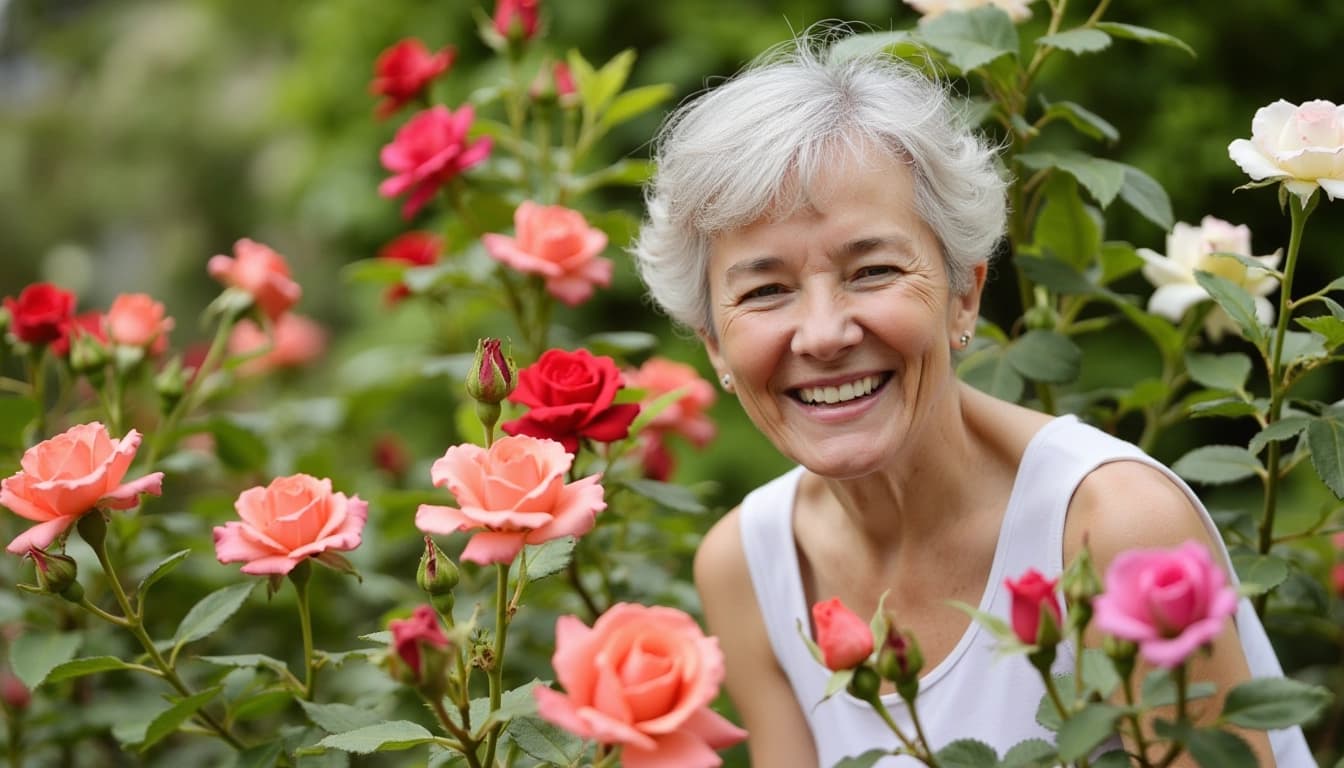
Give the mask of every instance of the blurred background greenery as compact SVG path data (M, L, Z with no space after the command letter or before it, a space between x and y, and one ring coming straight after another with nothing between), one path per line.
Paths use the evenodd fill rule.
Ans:
M0 296L12 296L32 281L49 280L79 293L81 308L106 307L119 292L148 292L178 319L173 348L184 348L206 332L193 320L218 291L204 263L243 236L265 242L287 256L305 290L299 310L333 329L332 346L322 364L287 381L258 383L239 405L264 406L279 385L307 395L259 417L274 440L264 468L273 473L303 470L331 476L346 490L377 483L371 439L393 433L411 449L410 487L428 485L428 464L444 450L456 418L440 409L442 388L459 386L451 377L388 383L400 366L469 351L473 338L436 328L428 308L414 302L390 309L373 286L351 284L343 271L410 227L399 216L400 201L380 198L378 152L405 118L377 121L368 87L377 53L402 37L417 36L432 48L457 46L457 64L435 86L434 99L456 106L499 77L499 65L476 36L477 19L491 4L459 0L307 0L0 0ZM1056 57L1041 78L1052 99L1074 99L1116 125L1122 138L1104 154L1142 168L1167 187L1178 220L1194 223L1207 214L1251 226L1256 253L1286 245L1289 219L1277 211L1271 189L1232 193L1246 178L1226 156L1228 142L1249 135L1252 114L1274 100L1344 99L1344 85L1333 66L1344 31L1344 3L1303 0L1119 0L1106 18L1159 29L1186 40L1198 54L1119 41L1100 57ZM818 21L843 18L877 30L911 27L918 15L899 0L612 0L581 2L544 2L545 43L556 56L573 47L596 64L629 47L639 52L631 84L673 83L677 102L740 68L754 55ZM700 453L680 444L678 480L704 488L714 508L723 509L788 465L745 421L729 397L714 407L721 437ZM708 368L696 343L649 309L628 258L611 248L618 269L613 288L578 310L563 310L557 320L573 328L649 331L663 338L659 353ZM1338 273L1344 209L1324 203L1308 228L1299 285L1319 286ZM1083 379L1122 386L1142 374L1134 353L1109 354L1144 342L1120 329L1110 340L1088 346ZM615 129L599 150L604 159L645 156L664 109ZM1118 206L1107 212L1107 237L1163 251L1165 232ZM1207 431L1235 429L1222 420L1177 429L1158 457L1170 463L1190 444L1216 442ZM1015 294L1003 268L992 279L986 313L998 322L1012 322ZM605 189L597 205L639 214L637 188ZM417 495L387 498L383 512L409 516L391 531L407 532ZM227 517L232 492L193 501L211 520ZM1327 661L1330 648L1294 646L1293 669ZM1213 506L1255 503L1236 488L1212 495ZM685 525L682 547L663 554L688 557L701 521ZM1334 502L1309 489L1288 498L1304 507ZM499 308L470 305L462 310L486 327ZM1150 289L1136 276L1122 288L1144 296ZM375 605L383 594L376 580L362 598ZM1312 382L1330 401L1335 379ZM445 230L444 220L415 221L417 228ZM418 544L413 535L401 554L414 559ZM334 629L340 617L319 618Z

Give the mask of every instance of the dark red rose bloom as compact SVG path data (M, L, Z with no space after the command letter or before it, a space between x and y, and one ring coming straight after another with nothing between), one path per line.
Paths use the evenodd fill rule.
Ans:
M18 340L31 344L48 344L63 338L67 324L72 317L76 303L75 295L49 283L37 283L25 287L17 299L6 297L3 303L10 316L10 329Z
M436 78L450 68L456 56L455 48L448 46L432 54L419 39L408 38L399 41L381 53L375 63L375 76L370 86L371 93L385 97L377 106L377 117L385 119L416 97Z
M402 262L414 266L426 266L436 263L443 249L443 239L429 232L413 231L399 236L382 247L377 254L379 259ZM410 295L408 287L402 282L388 289L385 297L388 304L396 304Z
M561 442L570 453L576 453L581 437L608 443L626 437L631 423L639 412L638 404L615 404L614 400L622 385L622 375L612 358L593 355L586 350L568 351L554 349L544 352L537 362L519 371L518 386L507 399L531 408L522 418L502 424L502 430L511 435L521 434Z

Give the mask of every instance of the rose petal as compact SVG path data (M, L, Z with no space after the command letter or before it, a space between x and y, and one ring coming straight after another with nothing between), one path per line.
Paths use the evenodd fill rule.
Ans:
M524 534L484 531L473 536L460 556L461 560L482 565L501 563L511 563L522 549L525 543Z
M661 735L657 738L655 747L648 749L628 743L621 752L622 764L627 768L714 768L722 764L721 758L701 739L690 733L675 732Z
M32 526L17 537L6 547L7 551L16 554L23 554L32 549L45 549L79 519L77 516L57 518Z
M146 494L161 496L164 472L154 472L136 480L122 485L98 500L96 506L122 510L132 508L140 502L139 495Z

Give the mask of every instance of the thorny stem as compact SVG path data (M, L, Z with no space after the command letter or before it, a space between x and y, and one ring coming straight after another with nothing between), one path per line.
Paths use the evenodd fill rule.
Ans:
M466 729L456 725L446 711L439 697L425 697L431 708L444 728L456 738L460 745L460 749L469 767L474 768L481 768L481 764L476 754L476 748L477 744Z
M490 704L490 712L500 709L502 694L502 684L503 662L508 624L508 582L509 564L501 563L496 566L497 573L496 596L496 622L493 655L488 673ZM493 725L488 734L484 766L493 766L496 749L501 728L498 723Z
M910 739L894 720L876 692L874 692L868 702L879 716L902 743L908 752L932 768L938 768L938 763L932 753L928 751L927 744L921 735L919 745L913 743ZM914 709L913 704L910 709L914 721ZM915 720L917 729L918 729L917 720Z

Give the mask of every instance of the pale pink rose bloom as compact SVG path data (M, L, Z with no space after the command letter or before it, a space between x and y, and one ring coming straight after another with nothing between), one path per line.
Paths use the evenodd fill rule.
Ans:
M174 327L174 320L166 315L165 306L145 293L120 294L114 301L104 317L104 322L108 338L112 343L127 346L146 348L154 354L160 354L167 348L168 334Z
M1094 601L1096 625L1102 632L1137 643L1141 657L1154 666L1170 668L1180 665L1196 650L1214 640L1237 609L1237 595L1222 569L1214 563L1207 548L1196 541L1188 541L1174 549L1147 549L1126 551L1117 556L1106 572L1104 593Z
M38 523L10 542L6 550L18 554L47 547L86 514L97 508L128 509L138 505L140 494L160 495L163 472L153 472L131 482L122 482L141 442L141 435L133 429L121 440L112 439L102 423L93 422L73 427L28 449L21 459L21 470L0 482L0 504L22 517Z
M564 536L580 536L593 528L596 513L606 507L599 475L592 475L566 485L565 478L574 458L559 442L519 435L498 438L489 449L471 444L454 445L430 467L433 485L447 488L455 497L458 508L421 504L416 515L415 525L425 533L447 534L477 529L460 558L480 565L511 562L525 544L536 544Z
M610 284L613 268L612 261L598 256L606 247L608 239L605 233L588 225L581 213L561 206L543 206L526 200L515 211L515 237L492 233L483 235L481 240L489 254L497 260L523 273L540 275L545 278L547 291L569 306L578 306L592 295L595 286L606 286Z
M705 636L691 617L674 608L618 603L601 615L590 629L574 616L561 616L556 625L553 667L565 694L540 685L533 689L540 717L584 739L623 746L621 756L625 768L712 768L722 763L715 751L740 742L748 734L709 708L724 678L724 663L717 639Z
M251 320L245 319L238 322L232 331L228 343L229 354L236 357L257 353L237 367L238 373L245 375L259 375L276 369L301 367L321 356L326 348L327 332L320 324L309 318L291 313L279 317L272 327L273 337Z
M1298 107L1282 99L1258 110L1253 118L1251 139L1236 139L1228 147L1230 158L1254 180L1282 179L1286 187L1305 203L1318 185L1331 200L1344 195L1344 107L1325 100L1307 101Z
M1218 275L1247 290L1254 300L1256 314L1262 324L1272 323L1275 313L1274 307L1266 297L1277 288L1278 282L1269 271L1277 267L1281 257L1280 251L1260 256L1252 255L1251 232L1245 225L1234 225L1212 216L1205 216L1198 227L1178 222L1166 239L1166 256L1144 247L1136 250L1144 262L1142 273L1156 288L1148 303L1148 311L1178 323L1190 307L1211 298L1195 277L1196 270ZM1220 307L1216 307L1205 319L1205 331L1216 342L1227 332L1239 333L1239 327ZM1265 270L1251 269L1234 258L1212 255L1216 253L1235 253L1251 258L1265 266Z
M1034 0L904 0L907 4L922 14L921 23L948 12L968 11L985 6L995 6L1006 12L1014 22L1020 22L1030 18L1032 14L1029 5Z
M715 436L716 428L705 412L715 401L716 393L713 386L702 378L694 366L660 357L651 357L639 369L625 372L625 386L644 390L648 393L641 402L641 408L645 408L662 396L675 391L684 393L679 398L665 408L648 424L648 428L663 432L677 432L698 446L704 446Z
M207 265L208 273L223 284L243 290L252 296L257 306L273 321L297 303L301 296L301 287L292 279L288 265L283 257L266 245L245 238L237 241L234 246L234 258L222 255L212 256Z
M359 546L367 515L367 503L356 497L333 491L331 481L301 474L273 479L269 486L252 488L242 492L234 504L242 522L235 521L213 528L213 535L217 558L221 563L244 562L241 572L251 574L287 574L305 558L329 551L349 551Z

